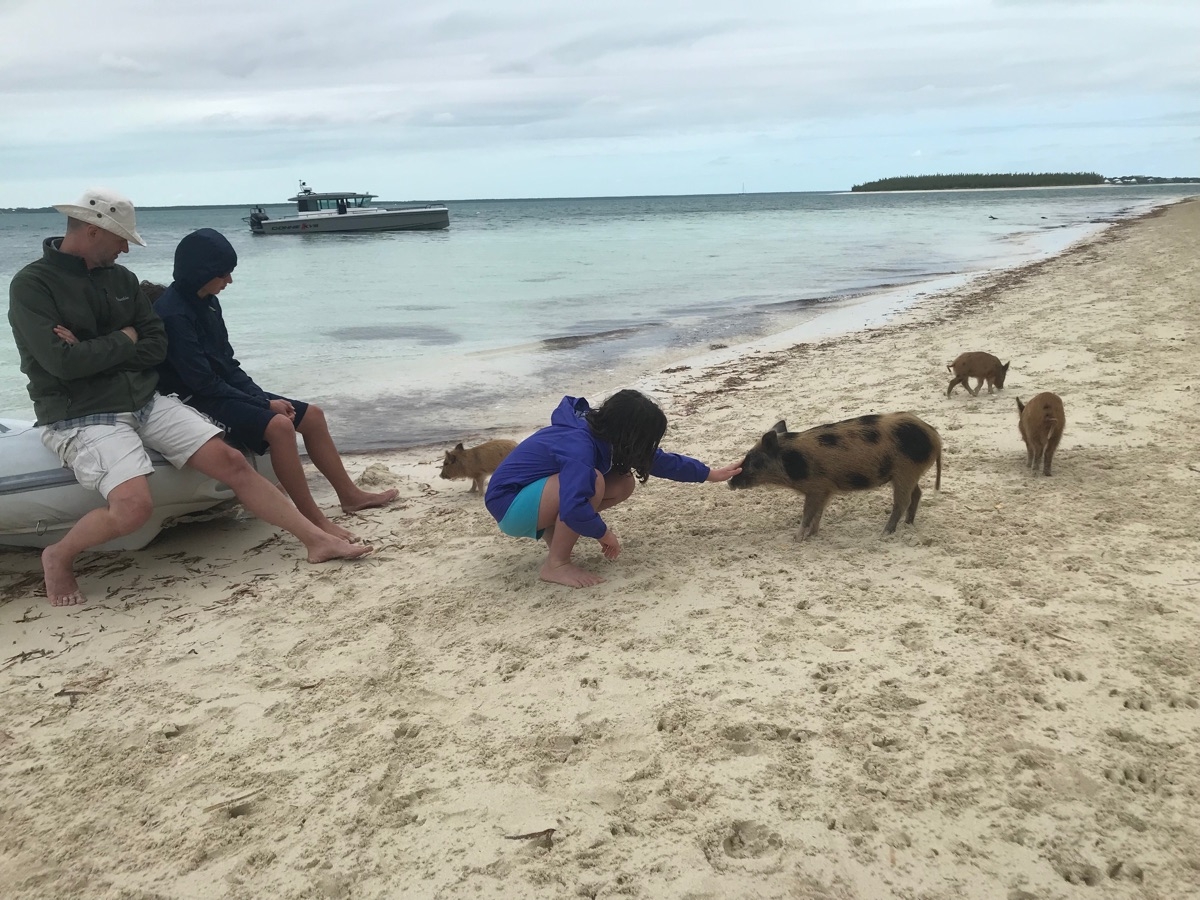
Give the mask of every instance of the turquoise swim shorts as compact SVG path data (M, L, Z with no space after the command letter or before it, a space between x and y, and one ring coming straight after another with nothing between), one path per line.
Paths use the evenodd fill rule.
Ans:
M515 497L499 524L500 529L504 534L515 537L525 537L533 539L541 539L544 529L537 528L541 497L549 477L538 480L524 487Z

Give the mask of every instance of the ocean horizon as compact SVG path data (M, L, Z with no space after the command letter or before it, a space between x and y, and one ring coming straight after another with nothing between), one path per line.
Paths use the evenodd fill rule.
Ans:
M217 228L232 241L240 257L233 284L220 295L234 346L244 367L265 389L324 405L343 451L445 445L538 427L563 393L597 397L707 350L785 332L798 342L823 329L856 330L935 291L979 275L1046 257L1109 224L1198 193L1195 186L1175 184L914 192L825 192L447 201L452 222L445 232L255 236L241 220L252 206L141 207L137 227L150 246L134 249L120 261L142 279L169 283L174 247L184 235L199 227ZM0 277L6 281L39 254L43 238L63 233L58 212L0 212ZM0 342L0 416L33 418L12 336ZM261 204L272 216L288 212L287 204Z

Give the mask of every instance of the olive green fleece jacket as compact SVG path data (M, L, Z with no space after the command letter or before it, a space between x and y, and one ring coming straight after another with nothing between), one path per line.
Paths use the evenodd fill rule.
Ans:
M133 273L119 265L89 270L82 258L59 251L62 238L48 238L43 243L43 258L24 267L13 278L10 287L9 318L39 425L97 413L132 412L150 402L157 385L157 366L166 356L167 342L165 330ZM71 331L79 342L71 345L57 336L53 329L61 324ZM136 343L119 330L131 325L139 335Z

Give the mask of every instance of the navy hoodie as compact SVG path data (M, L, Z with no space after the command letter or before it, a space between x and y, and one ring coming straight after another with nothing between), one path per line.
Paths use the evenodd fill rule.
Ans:
M172 285L154 302L154 310L165 324L168 345L166 359L159 367L159 392L165 394L176 393L183 399L236 400L268 409L270 401L263 390L244 372L234 355L217 296L198 297L200 288L214 278L232 272L237 263L236 251L225 237L214 229L199 229L184 237L176 248Z
M560 519L580 535L600 539L608 528L590 502L595 492L595 471L607 474L612 466L612 445L593 434L585 418L590 409L586 399L565 396L551 415L551 425L540 430L523 441L502 462L492 475L485 497L485 504L497 522L501 521L519 490L540 479L558 474L560 486ZM651 468L652 476L683 482L704 482L709 474L709 467L698 460L683 455L666 453L660 449L655 452Z

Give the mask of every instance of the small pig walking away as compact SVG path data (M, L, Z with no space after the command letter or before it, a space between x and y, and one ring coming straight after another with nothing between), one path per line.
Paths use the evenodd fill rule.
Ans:
M1039 462L1043 463L1044 476L1051 476L1051 464L1065 427L1065 412L1061 397L1051 392L1044 392L1036 395L1026 404L1016 399L1019 416L1019 431L1027 449L1027 464L1035 473Z
M472 479L472 485L468 492L482 492L486 486L486 479L499 465L504 458L517 446L516 441L497 439L487 441L474 447L465 449L461 442L445 454L440 477L444 479L457 479L468 478Z
M961 383L973 396L977 396L986 380L989 394L993 394L993 385L999 389L1003 389L1008 369L1009 363L1001 364L999 358L989 353L976 351L961 354L946 368L956 377L949 383L946 397L950 397L956 385ZM972 390L967 380L974 377L977 381L976 388Z
M937 469L935 488L940 490L942 445L938 431L910 412L884 414L873 414L813 428L799 433L788 432L784 420L779 421L744 457L741 473L729 480L731 489L771 486L791 488L805 495L800 541L817 534L823 510L835 493L870 489L891 482L893 486L893 509L883 532L894 533L901 515L907 509L906 522L912 525L922 493L917 481L936 461Z

